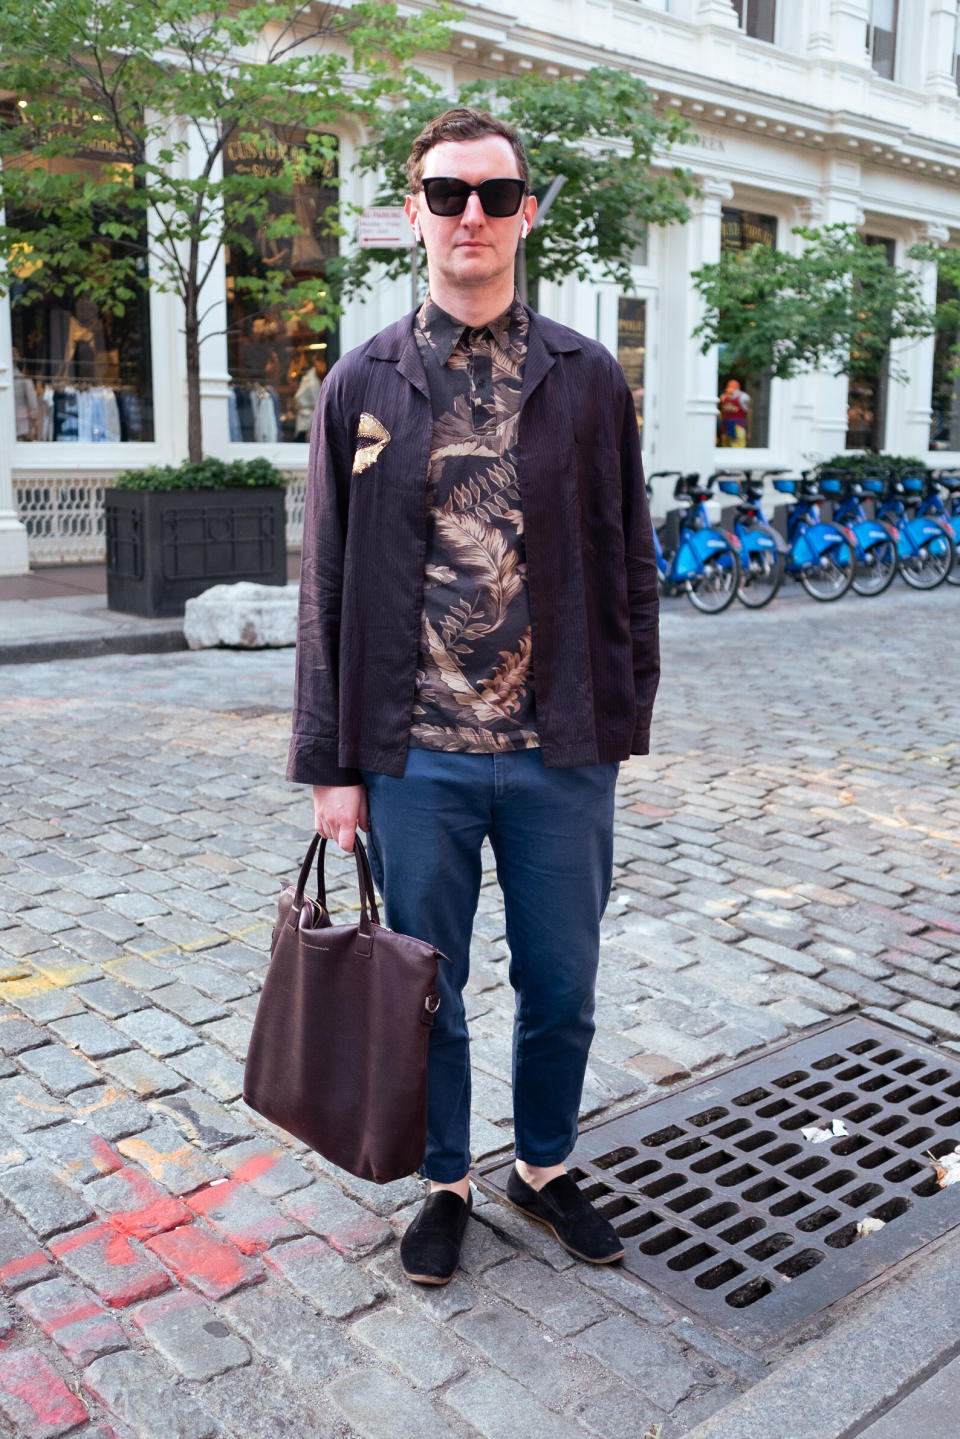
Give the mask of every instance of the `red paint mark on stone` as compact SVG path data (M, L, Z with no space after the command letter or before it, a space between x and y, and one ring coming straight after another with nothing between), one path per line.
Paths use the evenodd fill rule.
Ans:
M40 1322L45 1332L50 1336L61 1328L90 1318L102 1316L104 1311L101 1305L91 1302L75 1302L56 1313L45 1316Z
M162 1196L154 1202L136 1210L121 1212L112 1216L108 1222L118 1233L137 1239L144 1240L189 1221L190 1215L186 1207L173 1197Z
M137 1250L127 1236L116 1232L109 1222L96 1222L50 1246L52 1252L59 1257L111 1308L120 1308L160 1293L171 1286L171 1278L152 1257Z
M53 1254L58 1258L75 1250L109 1236L110 1232L108 1224L103 1221L97 1221L68 1235L63 1239L51 1243L50 1247Z
M209 1211L223 1207L229 1198L239 1190L242 1182L237 1178L227 1180L205 1186L191 1194L186 1201L189 1206L196 1214L206 1215Z
M185 1225L149 1240L146 1247L163 1261L181 1281L187 1283L209 1298L222 1298L239 1288L263 1278L266 1273L259 1262L244 1258L233 1244L216 1239L198 1226Z
M26 1255L0 1265L0 1283L7 1281L35 1267L40 1268L49 1267L49 1261L43 1251L39 1249Z
M106 1222L119 1234L142 1240L190 1221L190 1213L179 1200L167 1194L140 1170L132 1166L124 1166L114 1176L115 1183L122 1183L127 1189L128 1206L109 1217Z
M0 1355L0 1406L24 1439L46 1439L89 1420L89 1411L64 1383L39 1351L27 1349Z
M249 1183L276 1166L278 1156L269 1152L252 1156L241 1163L234 1172L235 1179Z
M93 1135L90 1140L91 1150L98 1168L105 1174L113 1173L122 1167L123 1160L101 1136Z
M665 807L638 801L627 806L627 809L652 818L665 818L670 817L674 814L674 810Z

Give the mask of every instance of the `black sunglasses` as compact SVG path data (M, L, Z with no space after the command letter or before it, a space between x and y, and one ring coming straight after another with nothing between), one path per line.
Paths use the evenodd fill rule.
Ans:
M436 215L447 217L463 214L471 193L476 193L485 214L490 217L503 218L515 215L519 210L526 192L525 182L519 178L490 178L476 186L456 177L433 177L422 180L422 186L429 210Z

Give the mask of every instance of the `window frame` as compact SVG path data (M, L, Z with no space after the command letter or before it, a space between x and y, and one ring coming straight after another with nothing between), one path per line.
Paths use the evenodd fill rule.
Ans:
M891 0L893 8L893 29L889 30L876 24L874 18L876 0L870 0L870 6L866 34L866 47L873 73L879 78L887 80L892 83L896 83L899 34L899 0ZM886 74L878 66L876 51L876 40L878 35L891 35L890 57L889 61L890 73Z

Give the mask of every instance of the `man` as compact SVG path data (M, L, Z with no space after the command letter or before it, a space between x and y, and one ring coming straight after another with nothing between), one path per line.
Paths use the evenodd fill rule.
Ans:
M511 982L516 992L513 1075L516 1165L507 1190L511 1202L550 1228L577 1257L605 1264L624 1253L615 1229L584 1198L563 1165L574 1144L585 1065L591 1040L600 921L611 883L614 791L618 761L645 752L658 673L657 578L634 408L623 374L605 348L523 307L513 289L514 253L537 213L524 149L514 131L487 113L457 108L427 124L408 161L407 216L426 249L430 291L422 307L334 365L325 385L313 429L303 552L294 729L287 778L313 784L316 830L350 850L357 825L369 831L370 856L390 927L430 940L452 961L440 964L441 1001L429 1042L427 1200L400 1244L403 1270L414 1282L446 1284L456 1268L470 1207L470 1066L462 993L481 878L481 844L489 835L504 896Z

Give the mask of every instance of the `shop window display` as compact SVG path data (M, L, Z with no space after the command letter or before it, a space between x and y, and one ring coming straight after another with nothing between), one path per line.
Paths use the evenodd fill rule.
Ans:
M747 374L731 346L721 345L719 349L716 445L723 448L764 447L769 444L770 376L766 370L756 374ZM758 244L776 246L777 218L744 210L724 207L721 219L721 251L734 253L745 251Z
M621 297L619 301L618 324L618 348L617 357L632 392L642 439L644 418L644 388L646 337L646 300L630 297Z
M45 283L44 264L33 256L29 243L22 244L10 264L13 279L10 289L17 441L92 443L152 441L154 437L148 296L140 289L119 313L79 293L56 294L52 286ZM104 163L104 155L72 156L68 163L79 178ZM105 238L102 244L107 265L118 247ZM138 270L147 271L146 247L136 260ZM29 216L16 215L16 222L29 231Z
M338 328L317 332L308 322L319 307L309 300L293 312L282 304L266 308L243 291L242 277L279 273L288 278L289 288L311 279L316 282L318 302L326 299L325 279L327 262L337 254L337 238L325 233L325 214L338 198L334 174L312 175L297 183L291 196L278 194L271 208L271 220L290 214L300 228L290 236L271 236L251 223L249 237L252 254L233 244L226 252L228 361L231 380L229 419L231 441L260 443L307 442L322 381L340 352ZM266 135L255 143L249 140L229 145L224 162L227 173L255 173L263 177L280 173L284 158L297 146Z

